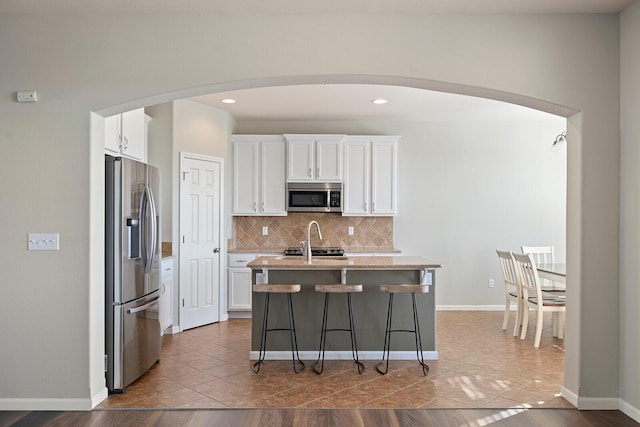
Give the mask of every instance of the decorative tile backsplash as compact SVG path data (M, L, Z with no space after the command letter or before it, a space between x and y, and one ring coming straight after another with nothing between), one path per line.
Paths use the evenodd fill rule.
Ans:
M384 252L393 250L393 217L348 217L333 213L290 213L286 217L251 217L233 216L233 223L232 235L229 245L229 250L264 252L278 252L288 247L298 246L300 241L305 240L308 223L313 220L318 221L324 240L319 240L315 231L315 226L312 230L311 246L320 246L341 247L348 251L379 251ZM348 226L354 226L354 235L348 235ZM261 229L268 226L268 235L263 235Z

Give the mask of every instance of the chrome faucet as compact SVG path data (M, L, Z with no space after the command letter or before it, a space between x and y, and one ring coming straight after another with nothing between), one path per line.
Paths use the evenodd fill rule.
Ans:
M319 239L322 240L322 235L320 229L319 223L314 220L309 222L307 229L306 238L306 252L307 260L310 264L312 260L311 241L310 242L311 234L311 228L314 223L316 225L317 233Z

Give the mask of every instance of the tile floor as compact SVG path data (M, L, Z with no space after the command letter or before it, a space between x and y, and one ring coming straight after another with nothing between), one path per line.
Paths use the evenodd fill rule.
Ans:
M325 361L325 371L320 377L309 368L299 374L293 373L290 361L266 361L259 374L252 373L248 359L250 344L250 319L234 319L163 337L161 361L122 394L109 396L98 408L215 408L223 407L344 408L487 408L532 407L559 408L572 406L559 395L563 380L564 358L564 342L551 336L550 314L546 318L541 347L534 350L532 325L525 340L511 337L511 329L501 331L502 312L468 312L442 311L437 313L437 344L440 360L428 362L431 368L429 375L425 377L416 361L390 361L390 373L383 377L374 370L375 361L365 361L366 369L361 376L351 361Z

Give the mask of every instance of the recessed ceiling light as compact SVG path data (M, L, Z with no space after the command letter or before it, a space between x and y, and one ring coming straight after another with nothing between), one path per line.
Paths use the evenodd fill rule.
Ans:
M236 103L236 100L234 99L229 98L225 98L224 100L223 98L221 102L227 104L232 104Z
M375 99L371 101L373 102L371 103L379 105L383 104L386 104L388 101L385 99Z

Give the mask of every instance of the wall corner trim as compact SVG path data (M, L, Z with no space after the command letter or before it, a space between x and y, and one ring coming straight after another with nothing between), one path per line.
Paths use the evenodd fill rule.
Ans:
M622 412L630 417L636 421L640 423L640 408L636 407L635 407L624 400L623 399L619 399L619 408Z
M578 396L578 403L577 408L580 410L616 410L620 409L620 402L618 398L598 397L582 397Z

